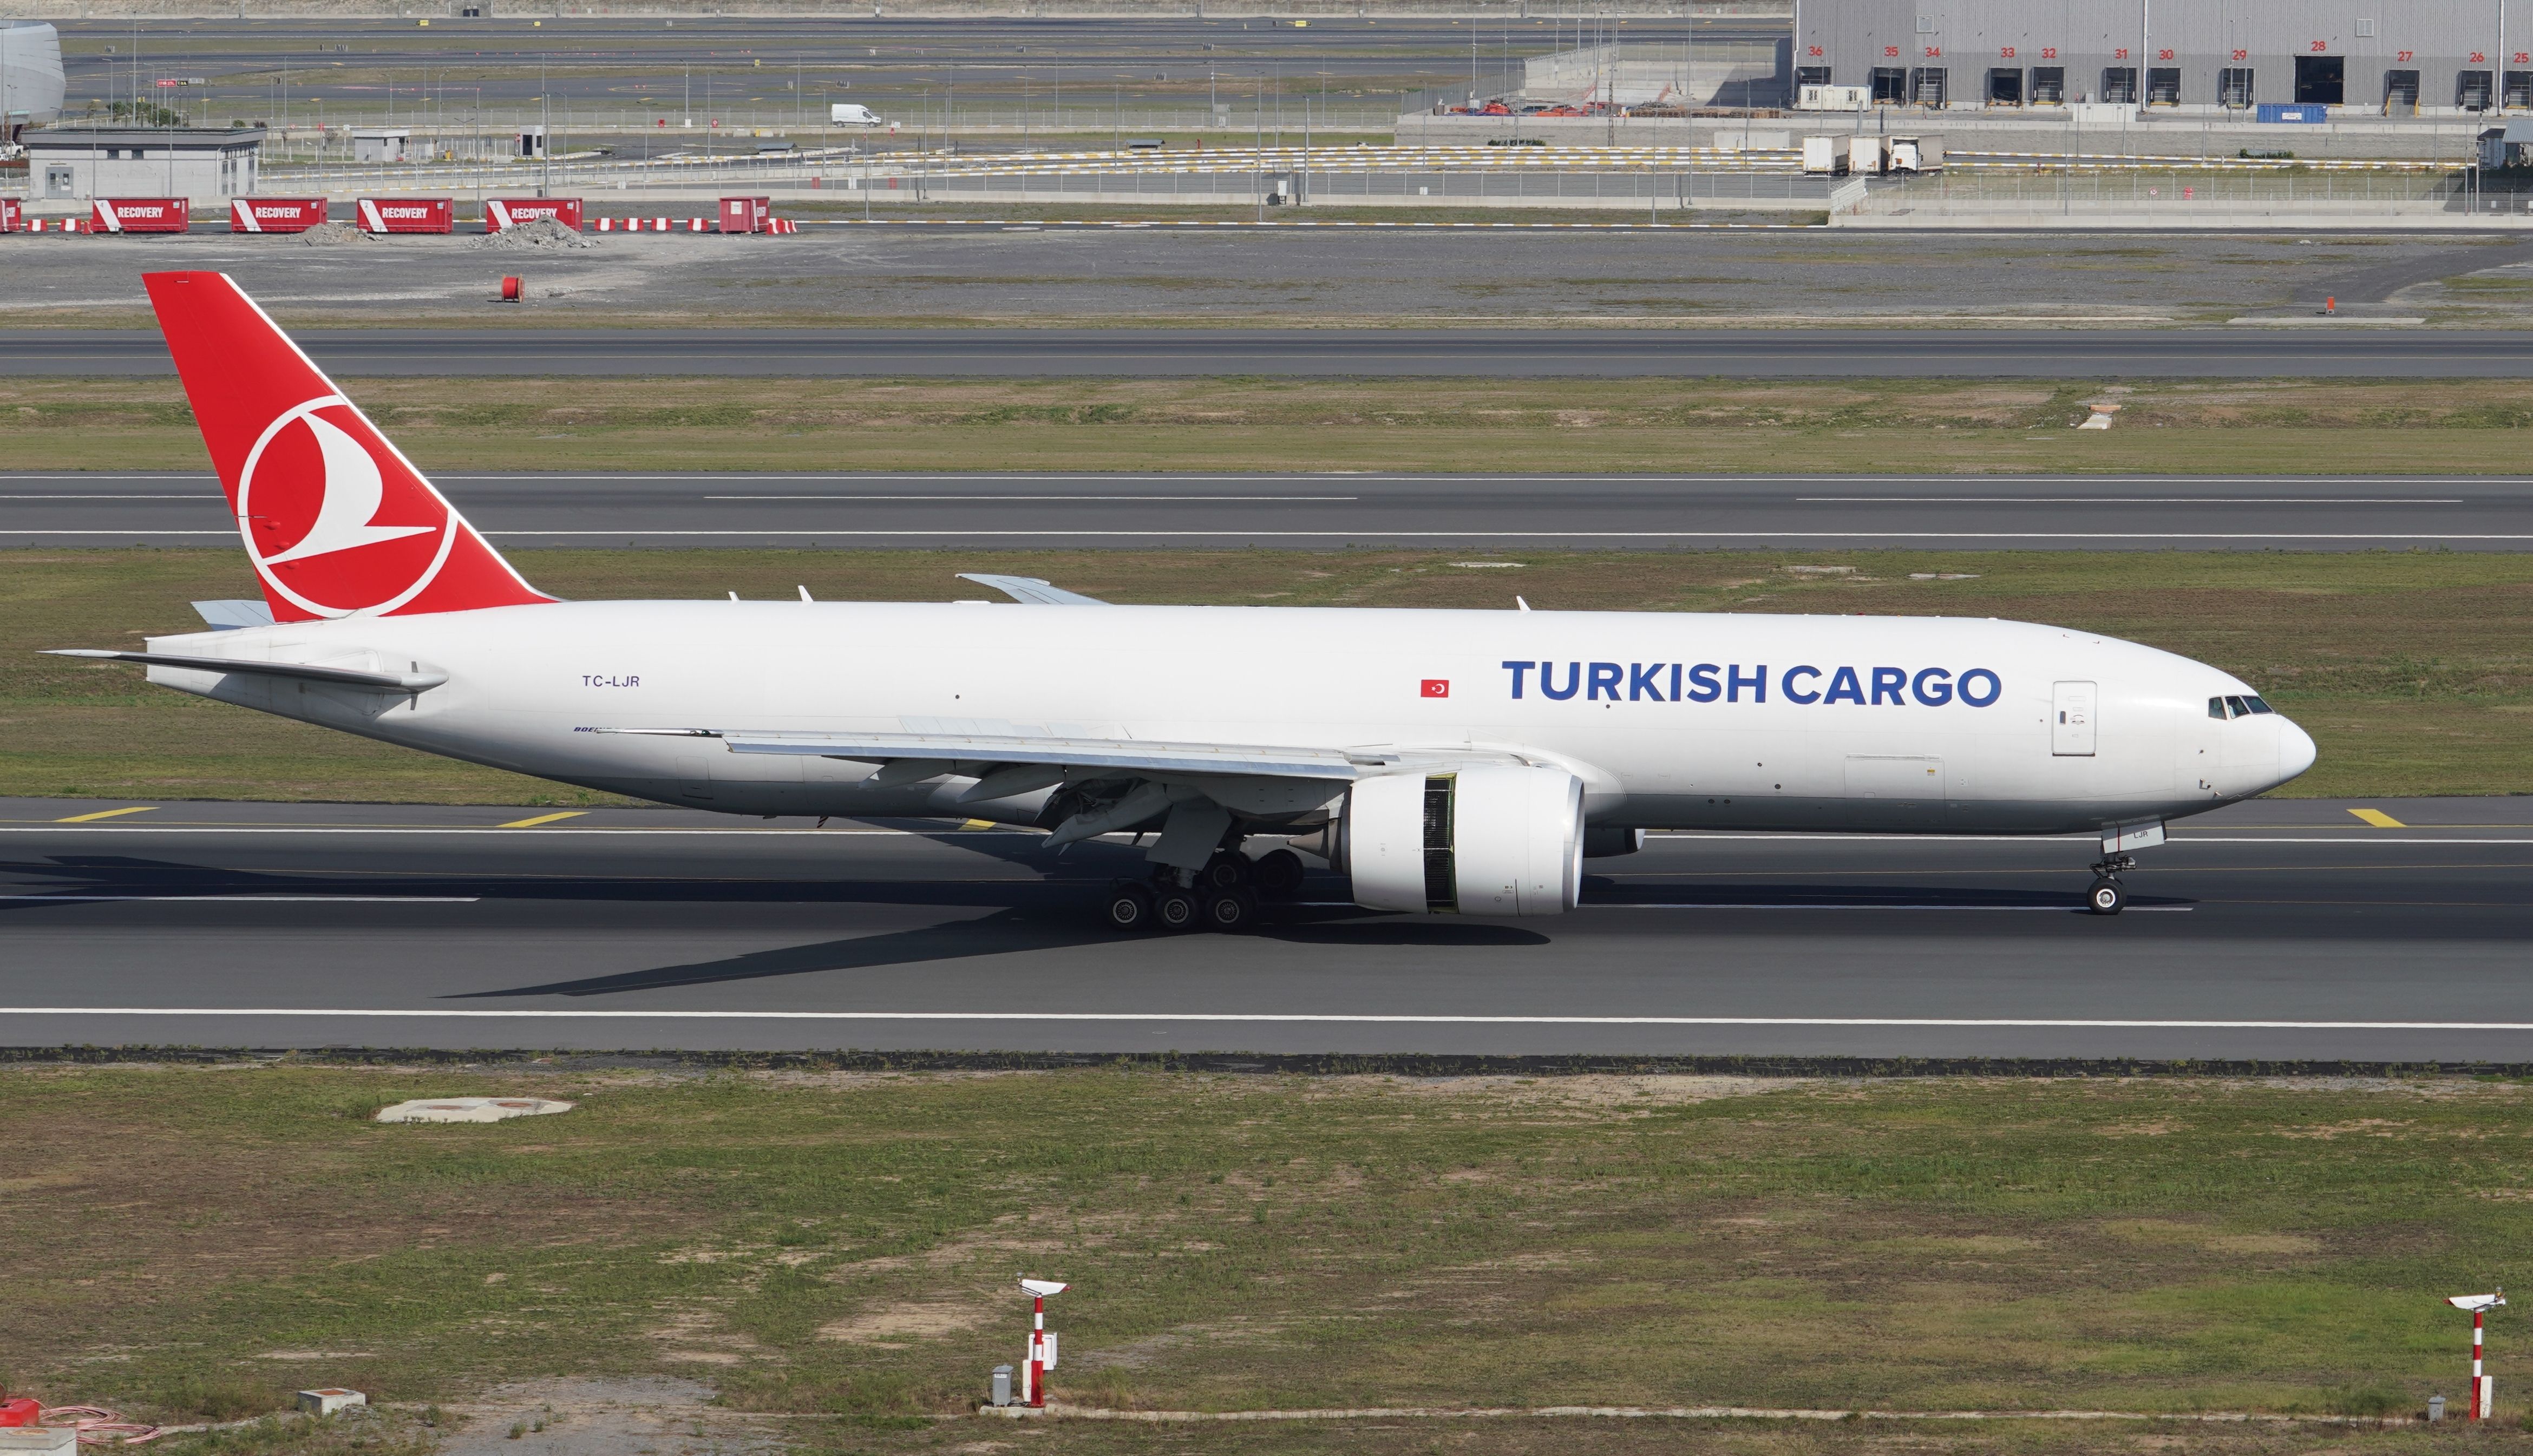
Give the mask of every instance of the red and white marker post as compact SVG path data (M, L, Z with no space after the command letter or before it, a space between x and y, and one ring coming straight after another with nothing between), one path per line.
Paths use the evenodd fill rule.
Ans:
M2473 1332L2470 1390L2465 1415L2467 1421L2486 1421L2494 1416L2494 1379L2484 1374L2484 1341L2485 1317L2489 1309L2505 1306L2503 1291L2489 1294L2448 1297L2446 1303L2473 1313Z
M1071 1287L1066 1283L1024 1278L1019 1281L1022 1289L1033 1297L1033 1317L1024 1373L1023 1405L1041 1409L1045 1406L1044 1371L1055 1364L1054 1339L1044 1328L1044 1302L1047 1297L1065 1292Z

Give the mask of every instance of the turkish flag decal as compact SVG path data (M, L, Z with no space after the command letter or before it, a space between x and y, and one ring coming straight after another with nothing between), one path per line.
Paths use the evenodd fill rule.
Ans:
M1445 679L1423 679L1421 683L1421 696L1427 698L1447 698L1449 694L1449 682Z

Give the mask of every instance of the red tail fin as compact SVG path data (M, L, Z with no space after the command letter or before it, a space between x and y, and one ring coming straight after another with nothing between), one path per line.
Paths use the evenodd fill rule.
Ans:
M555 600L530 588L412 465L228 276L217 272L147 273L143 277L199 425L277 622L366 614L405 614L531 604Z

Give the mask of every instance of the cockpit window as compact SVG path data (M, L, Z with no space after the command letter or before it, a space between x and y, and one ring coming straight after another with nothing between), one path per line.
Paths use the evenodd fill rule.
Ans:
M2251 695L2209 697L2208 701L2209 716L2213 719L2226 720L2262 714L2270 714L2275 711L2260 697Z
M2218 696L2208 699L2208 711L2210 718L2222 721L2229 717L2224 697Z
M2243 700L2248 706L2250 711L2255 714L2270 714L2274 711L2265 700L2258 696L2248 696Z

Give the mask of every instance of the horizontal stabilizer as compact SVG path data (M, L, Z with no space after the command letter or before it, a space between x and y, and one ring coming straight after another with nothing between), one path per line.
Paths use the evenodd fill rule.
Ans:
M959 579L972 581L1001 592L1020 603L1033 605L1113 605L1090 597L1057 588L1042 579L1020 576L979 573L958 573Z
M96 649L46 650L46 654L133 663L214 672L265 675L342 685L418 692L446 683L449 675L441 671L393 673L365 671L288 663Z
M242 600L193 601L192 607L208 626L215 630L226 630L273 625L274 617L270 607L265 600Z
M882 763L925 761L947 764L1031 764L1114 771L1127 774L1238 775L1351 781L1395 762L1395 755L1317 748L976 734L849 733L783 733L736 730L600 728L593 732L721 738L734 753L831 757Z

